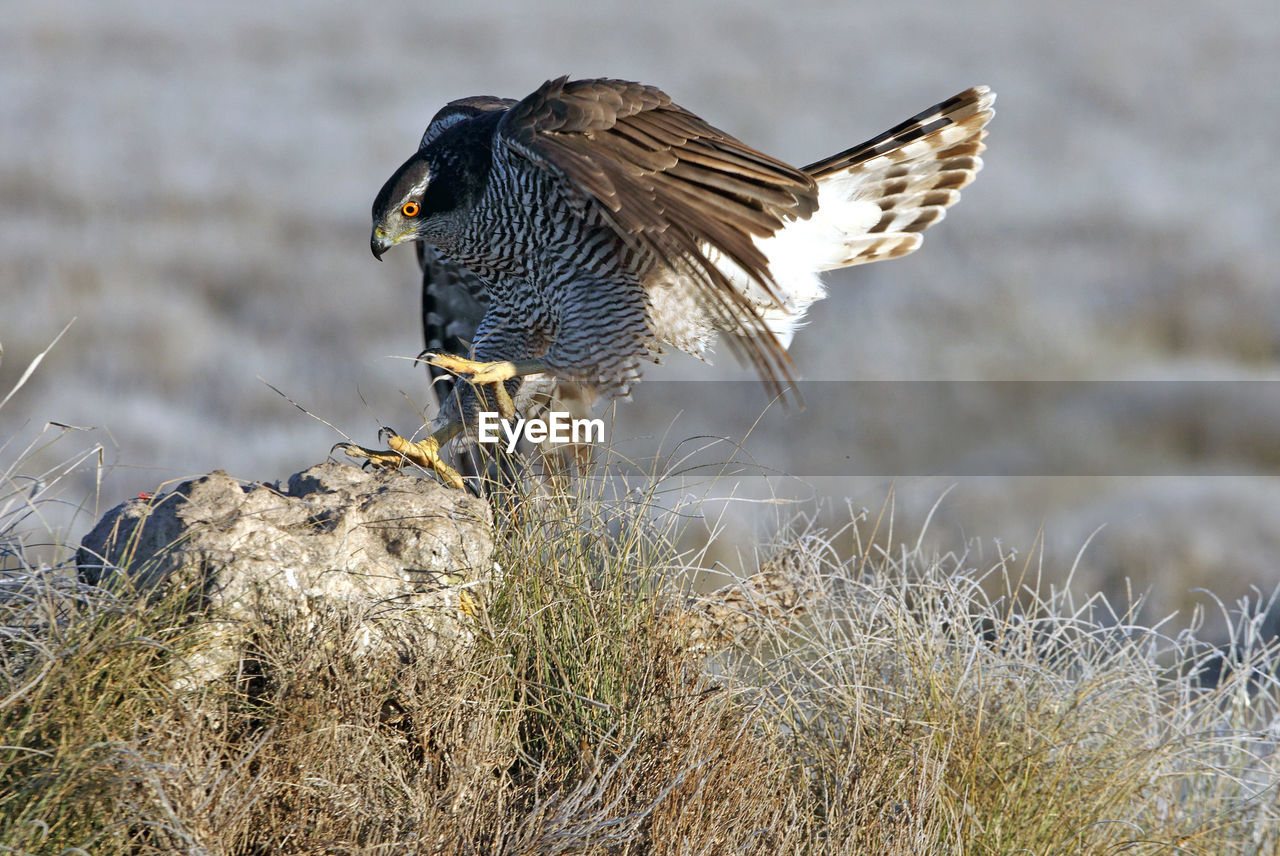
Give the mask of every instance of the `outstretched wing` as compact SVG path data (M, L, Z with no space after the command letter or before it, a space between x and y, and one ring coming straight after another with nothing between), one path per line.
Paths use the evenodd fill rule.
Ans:
M864 143L805 167L820 187L824 204L829 195L867 205L870 215L864 227L851 232L843 257L828 260L826 267L838 267L904 256L919 246L922 231L945 216L946 209L960 199L959 190L970 183L981 168L986 124L993 118L995 94L986 86L973 87L929 108Z
M993 105L996 95L985 85L970 88L923 111L865 142L805 167L804 171L818 179L855 168L865 171L874 171L922 159L938 159L940 152L956 146L955 155L974 156L984 150L985 126L994 115ZM964 185L974 177L971 172Z
M792 378L791 361L772 333L761 325L751 303L716 264L717 257L733 263L770 296L777 297L766 258L752 238L773 236L789 220L811 216L817 205L817 187L809 175L753 149L678 106L660 89L631 82L605 79L570 81L563 77L549 82L508 110L498 126L498 140L508 148L560 177L567 199L582 213L593 206L627 242L688 277L699 291L702 303L721 328L750 331L746 337L731 339L771 386L777 389Z

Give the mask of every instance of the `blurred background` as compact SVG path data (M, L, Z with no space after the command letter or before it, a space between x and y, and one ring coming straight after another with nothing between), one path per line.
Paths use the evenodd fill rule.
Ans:
M219 468L245 479L273 481L321 460L343 432L369 445L382 424L413 431L429 398L424 372L406 360L420 350L419 281L409 248L376 263L368 253L369 206L382 181L412 152L430 116L448 100L473 93L520 97L553 75L626 77L662 86L679 103L765 151L801 165L859 142L965 87L984 82L1000 93L983 174L917 253L901 261L835 273L792 351L801 374L816 383L804 411L769 410L751 435L756 458L793 477L731 476L711 487L724 514L714 554L728 563L780 513L758 497L794 496L822 525L894 497L896 533L909 542L944 491L928 535L943 550L1020 550L1060 584L1095 529L1071 582L1083 590L1151 592L1150 618L1212 602L1200 587L1227 601L1280 582L1280 370L1280 170L1277 165L1280 16L1272 0L1216 4L1097 0L1068 3L619 2L321 3L49 2L10 8L0 31L0 396L73 317L77 319L26 386L0 411L0 441L10 462L50 420L94 429L86 436L109 447L99 510L163 482ZM948 401L996 381L1064 381L1129 381L1161 401L1136 423L1115 420L1130 410L1120 382L1079 410L1041 412L1028 434L1085 454L1090 466L1041 464L999 431L953 466L946 457L891 472L879 465L900 435L949 446ZM674 357L617 410L615 433L652 450L702 432L730 436L770 402L725 353L712 369ZM1204 386L1235 381L1235 404L1205 403ZM989 413L1016 420L1018 403L998 398ZM852 381L890 382L888 395L872 396ZM924 381L945 381L946 398L921 392ZM897 383L917 406L895 408ZM331 427L292 406L268 382ZM34 450L30 470L55 452Z

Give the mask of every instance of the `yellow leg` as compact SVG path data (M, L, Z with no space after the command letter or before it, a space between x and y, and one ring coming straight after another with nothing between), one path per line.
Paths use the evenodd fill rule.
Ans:
M379 435L385 435L389 450L375 450L349 443L337 443L331 451L340 450L349 456L363 459L377 468L396 469L408 462L436 472L445 484L460 489L465 486L460 474L441 459L438 451L464 429L460 421L446 425L421 441L411 441L386 428ZM491 387L502 419L512 419L515 415L514 403L504 385L505 381L515 377L546 371L546 367L540 360L480 362L445 353L425 353L420 359L458 375L477 387Z
M351 457L364 459L375 468L398 469L407 461L437 473L445 484L458 489L464 488L464 482L459 473L443 461L439 454L440 448L462 430L462 423L451 423L420 441L409 441L389 429L383 428L389 450L374 450L351 443L337 443L331 451L340 450Z
M512 419L515 415L515 406L505 387L505 381L512 378L545 371L547 367L539 360L480 362L446 353L426 353L419 358L424 361L461 377L474 386L492 388L495 401L502 419Z

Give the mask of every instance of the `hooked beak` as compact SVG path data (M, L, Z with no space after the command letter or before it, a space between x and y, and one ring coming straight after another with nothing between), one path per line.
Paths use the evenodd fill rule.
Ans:
M385 231L382 227L375 227L372 232L370 244L371 250L376 259L381 260L382 255L393 246L393 242L387 235Z

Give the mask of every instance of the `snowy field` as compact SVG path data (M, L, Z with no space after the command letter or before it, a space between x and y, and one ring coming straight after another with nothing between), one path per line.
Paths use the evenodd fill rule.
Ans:
M714 494L780 492L826 500L834 520L846 502L877 509L893 483L903 539L952 484L930 533L949 550L971 537L1027 552L1043 526L1046 577L1061 581L1090 532L1106 523L1076 570L1077 585L1154 591L1155 614L1206 602L1199 585L1227 599L1280 582L1280 241L1280 170L1277 165L1280 14L1271 0L1214 5L1156 2L1013 3L602 2L428 4L422 2L221 4L54 1L11 7L0 30L0 394L73 316L78 319L29 384L0 413L0 440L19 446L48 420L93 427L115 466L104 486L105 505L170 479L220 468L247 479L276 480L318 461L342 435L283 400L263 380L359 442L372 443L380 424L411 432L428 397L424 373L403 359L419 351L418 283L408 248L376 264L368 252L369 206L380 184L413 149L428 119L445 101L468 94L524 95L552 75L615 76L659 84L680 103L765 151L802 164L854 144L968 85L986 83L1000 93L983 174L912 258L830 276L831 298L815 307L792 352L801 373L821 391L801 413L767 415L751 439L789 479L716 485ZM891 395L868 401L850 381L1146 381L1136 421L1120 383L1077 410L1038 413L1036 431L1073 454L1048 463L999 431L954 461L946 401L904 412ZM713 369L675 358L618 411L621 435L723 433L766 408L765 394L724 354ZM899 436L945 453L927 465L883 472ZM768 514L744 503L723 535L723 557ZM1229 380L1253 382L1225 406L1204 390ZM948 396L991 386L946 384Z

